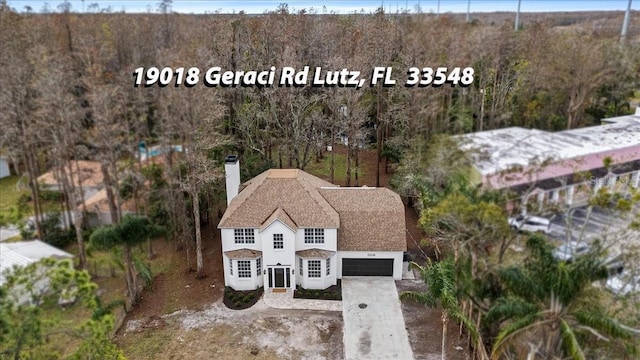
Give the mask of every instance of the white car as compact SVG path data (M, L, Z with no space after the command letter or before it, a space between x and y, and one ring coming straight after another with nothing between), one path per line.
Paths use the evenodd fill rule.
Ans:
M607 279L606 286L610 291L616 295L624 296L633 293L640 293L640 276L637 274L633 274L629 271L624 271L617 275L611 277Z
M521 215L517 215L519 216L509 218L508 222L510 227L515 230L519 231L528 232L542 232L546 234L550 234L550 230L551 220L544 218L535 216Z
M589 252L591 248L588 243L584 242L569 241L561 245L553 251L553 256L556 260L571 262L573 258L581 256Z

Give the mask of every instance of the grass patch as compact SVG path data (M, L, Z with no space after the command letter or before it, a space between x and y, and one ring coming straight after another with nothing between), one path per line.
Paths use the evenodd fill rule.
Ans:
M12 176L0 179L0 224L3 222L15 223L20 219L34 214L34 208L26 178L19 176ZM40 202L44 212L60 212L62 208L60 201L59 193L47 192L42 189L44 195ZM19 212L19 204L22 197L23 201L23 205L27 206Z
M305 171L322 178L330 180L331 170L331 153L326 152L324 158L319 161L311 160L305 169ZM337 153L334 153L334 183L340 185L345 185L346 181L346 155ZM361 162L357 170L359 178L363 178L367 174L368 170L366 165ZM352 161L351 176L351 183L354 184L356 172L355 161Z
M151 329L145 329L143 336L132 334L125 334L118 338L117 345L121 348L128 359L155 359L166 358L165 349L175 335L175 331L166 327Z
M18 242L22 241L22 237L21 235L17 235L12 237L7 238L4 242L7 243Z
M11 176L0 179L0 195L0 216L7 216L11 213L11 209L17 207L18 199L23 195L29 196L30 192L25 182L20 183L21 176Z

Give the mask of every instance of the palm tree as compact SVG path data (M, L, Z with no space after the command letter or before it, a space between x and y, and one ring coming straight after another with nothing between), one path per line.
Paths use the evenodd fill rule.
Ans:
M453 259L449 258L439 262L433 262L429 259L426 265L422 266L414 262L410 264L419 270L422 279L428 286L427 292L407 291L403 292L400 296L400 300L411 300L428 306L432 308L436 306L436 302L439 301L442 308L442 347L441 354L443 360L446 360L447 326L450 317L464 325L469 332L474 342L478 342L479 335L475 326L462 312L458 300L459 291L456 282L456 267Z
M635 353L636 346L632 343L635 330L628 328L607 316L606 310L593 301L592 295L598 291L591 286L594 281L606 278L607 272L600 259L599 252L595 250L585 256L580 257L569 263L554 259L549 243L542 236L534 235L527 240L527 247L531 253L526 263L501 269L499 275L505 291L489 310L485 319L487 324L499 323L501 328L494 342L492 350L492 359L514 356L518 358L559 358L584 359L587 342L593 339L607 341L615 339L620 341Z
M122 246L123 254L123 262L128 294L134 304L138 299L138 289L135 268L139 274L141 274L146 281L149 281L150 275L141 263L135 260L132 253L133 246L140 244L146 241L151 237L160 236L163 232L163 228L153 223L148 219L144 217L134 216L126 214L119 223L114 224L104 225L98 228L91 234L90 239L91 245L98 250L111 250L118 246Z

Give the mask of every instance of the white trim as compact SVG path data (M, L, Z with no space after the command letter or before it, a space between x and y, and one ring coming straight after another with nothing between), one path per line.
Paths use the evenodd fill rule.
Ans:
M574 192L574 185L573 185L566 187L566 194L565 203L570 206L572 205Z
M640 170L639 170L635 172L634 171L631 182L631 186L634 188L636 188L640 187Z

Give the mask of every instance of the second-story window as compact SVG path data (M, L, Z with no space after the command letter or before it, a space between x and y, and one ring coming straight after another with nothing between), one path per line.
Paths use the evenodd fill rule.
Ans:
M320 228L312 228L310 229L304 229L304 240L305 244L324 244L324 229Z
M284 234L273 234L273 239L274 249L282 249L284 248L283 235Z
M234 235L235 243L238 244L254 244L255 242L254 229L250 228L241 229L243 228L239 229L234 229Z

